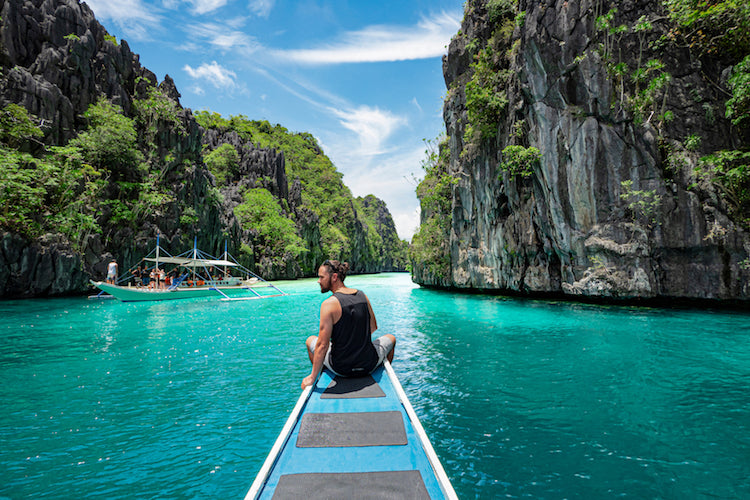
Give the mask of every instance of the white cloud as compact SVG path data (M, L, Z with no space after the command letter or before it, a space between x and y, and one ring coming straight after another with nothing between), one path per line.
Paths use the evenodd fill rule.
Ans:
M260 17L265 18L269 16L270 12L274 6L276 0L251 0L249 3L249 7L252 12Z
M413 97L411 101L411 102L417 109L420 113L424 112L416 97Z
M235 81L237 77L236 73L221 66L215 60L209 64L205 63L201 64L198 68L193 68L187 64L182 68L193 78L199 80L204 80L217 88L234 89L237 85Z
M418 208L413 209L415 210L392 213L393 220L400 238L410 241L419 228L420 222L420 209Z
M442 13L430 19L423 19L416 27L393 26L371 26L360 31L346 32L339 41L320 48L279 51L275 51L277 56L299 63L312 65L369 62L401 61L437 57L445 53L447 44L460 26L461 15Z
M258 43L254 38L242 32L235 29L228 29L226 26L214 23L205 23L201 24L191 24L186 27L186 32L192 36L206 40L208 44L225 51L232 49L238 49L246 51L253 52L258 49Z
M382 153L382 145L398 127L406 124L406 119L395 115L391 112L365 106L361 106L357 108L345 111L332 108L328 108L340 121L342 126L356 134L360 143L358 154L362 156L372 156Z
M372 194L386 202L388 208L393 218L399 236L403 239L410 239L415 231L419 224L419 204L415 191L415 185L410 179L412 173L419 168L419 156L409 149L396 151L392 154L378 159L377 166L352 172L347 170L344 180L355 196L364 196Z
M161 2L165 9L178 10L182 4L186 4L190 5L190 11L192 14L199 15L210 13L223 7L229 3L229 0L162 0ZM267 18L275 3L275 0L249 0L248 7L250 12L260 17Z
M399 237L410 240L419 224L419 203L416 197L414 175L421 173L421 161L424 156L424 147L416 147L409 143L376 157L363 157L358 149L351 149L351 141L344 137L332 136L324 143L320 140L321 147L332 160L340 172L344 173L344 183L351 189L353 196L364 196L371 194L385 201L394 221Z
M232 18L228 18L222 19L227 25L234 29L239 29L243 27L248 21L248 17L244 16L239 16Z
M156 10L152 7L145 5L142 0L86 0L86 4L90 7L99 21L110 20L116 24L130 37L140 40L146 40L150 38L150 32L161 24L161 17Z
M192 11L196 14L203 14L211 12L227 4L227 0L187 0L193 6Z

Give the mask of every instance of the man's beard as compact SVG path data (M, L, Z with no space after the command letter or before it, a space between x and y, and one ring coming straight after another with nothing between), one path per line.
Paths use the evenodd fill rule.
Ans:
M320 285L321 289L321 293L325 293L330 291L331 280L330 276L327 280L323 281Z

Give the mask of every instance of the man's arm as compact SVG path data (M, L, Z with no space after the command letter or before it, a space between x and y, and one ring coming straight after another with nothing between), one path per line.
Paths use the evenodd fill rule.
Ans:
M366 295L367 304L370 318L370 332L371 334L375 332L378 328L376 318L370 302L368 297L367 299Z
M322 370L325 357L328 350L331 337L334 320L335 306L339 303L335 298L331 297L323 302L321 307L319 333L313 357L313 361L311 374L304 378L302 382L302 388L313 384Z

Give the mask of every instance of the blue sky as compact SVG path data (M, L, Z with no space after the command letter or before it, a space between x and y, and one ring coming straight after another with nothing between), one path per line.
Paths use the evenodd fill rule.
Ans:
M184 107L265 120L285 127L293 132L311 132L337 167L354 196L373 194L387 202L401 238L410 239L419 224L419 210L414 178L422 178L421 162L425 156L424 139L434 139L444 132L441 103L446 92L440 60L453 36L458 32L463 11L463 0L340 1L230 0L86 0L98 19L118 39L126 39L132 51L140 55L141 64L156 74L160 82L167 73L175 80Z

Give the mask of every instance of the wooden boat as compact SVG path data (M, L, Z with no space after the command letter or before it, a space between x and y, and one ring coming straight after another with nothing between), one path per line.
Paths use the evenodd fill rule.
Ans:
M218 280L206 282L197 281L195 285L182 284L172 288L160 289L151 289L140 287L113 285L103 282L92 282L92 284L102 291L124 302L137 301L170 300L213 296L226 300L243 300L265 298L281 296L286 294L273 285L267 282L235 279L237 280Z
M170 285L161 287L132 286L130 274L132 269L128 270L117 282L128 282L126 286L98 281L90 282L102 292L108 294L122 301L143 301L168 300L214 296L226 300L245 300L283 296L287 295L274 285L266 281L251 271L237 263L225 249L223 259L217 259L195 248L191 251L176 257L171 256L160 247L158 237L156 247L143 261L154 263L151 269L170 265L174 271L179 271L178 275Z
M386 362L369 377L353 379L336 377L325 369L316 384L304 390L244 500L266 499L389 498L420 499L457 499L456 494L419 420L407 398L390 364Z

